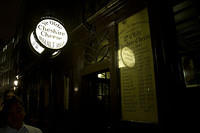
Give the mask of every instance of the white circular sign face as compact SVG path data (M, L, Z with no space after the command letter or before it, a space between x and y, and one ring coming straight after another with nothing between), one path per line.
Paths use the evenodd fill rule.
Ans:
M68 36L66 31L62 24L57 21L53 19L47 18L49 19L44 19L37 24L36 29L36 35L38 39L41 43L42 44L48 48L53 49L59 49L63 48L66 44L68 39Z
M34 37L33 32L32 32L30 36L30 42L32 46L37 53L41 54L45 49L39 45L36 41Z
M127 66L130 67L134 67L135 63L135 56L133 52L130 48L126 47L125 46L122 50L121 56L122 58L123 63Z

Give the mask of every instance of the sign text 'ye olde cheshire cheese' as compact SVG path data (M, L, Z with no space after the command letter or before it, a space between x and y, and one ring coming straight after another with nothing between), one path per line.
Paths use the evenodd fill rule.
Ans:
M66 31L62 24L61 24L57 21L53 19L51 19L47 18L49 19L44 19L37 24L36 29L36 35L41 44L47 47L47 48L54 49L59 49L63 48L66 44L68 39L68 36Z

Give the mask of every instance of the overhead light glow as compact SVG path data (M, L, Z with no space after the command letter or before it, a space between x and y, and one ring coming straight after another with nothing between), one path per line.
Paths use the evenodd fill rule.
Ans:
M18 80L14 80L14 86L18 86L18 82L19 84Z
M75 87L74 90L76 92L78 92L79 89L77 88L79 87Z
M98 75L98 79L99 78L105 79L105 74L99 73Z

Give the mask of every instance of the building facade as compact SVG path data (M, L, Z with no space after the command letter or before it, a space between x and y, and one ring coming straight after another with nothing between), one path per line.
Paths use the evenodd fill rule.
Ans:
M114 132L118 131L125 132L129 131L142 132L150 131L159 132L166 132L179 129L183 123L183 120L189 121L192 119L186 115L182 119L182 115L189 111L195 106L186 103L184 98L187 93L186 89L191 88L198 88L198 49L199 47L197 42L192 42L192 48L188 42L198 36L198 14L196 1L167 1L157 2L149 0L111 0L109 1L87 0L77 4L72 4L73 9L68 6L60 8L54 8L50 6L43 10L34 9L25 14L24 25L20 34L20 38L15 48L18 52L10 52L10 56L14 55L17 59L9 57L8 62L12 64L8 74L4 70L1 75L1 88L11 85L12 75L19 75L20 85L17 91L24 100L27 112L27 122L39 126L46 132L57 132L63 130L68 130L77 131L81 129L93 132ZM36 55L31 50L27 39L35 24L39 18L46 15L56 17L64 23L69 35L69 40L66 46L62 50L61 54L54 58ZM195 105L195 97L187 100ZM3 53L1 57L3 63L5 62ZM194 92L191 92L189 97L191 98ZM196 34L189 34L194 31ZM184 110L185 106L189 108ZM197 115L196 111L193 115Z

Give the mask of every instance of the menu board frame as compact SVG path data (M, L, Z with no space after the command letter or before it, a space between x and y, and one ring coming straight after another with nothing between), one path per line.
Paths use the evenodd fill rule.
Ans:
M148 8L144 8L117 23L118 25L118 64L120 81L121 101L121 116L123 121L130 121L144 123L158 123L158 112L157 101L156 88L155 75L153 53L151 39L150 28L149 23ZM122 49L126 49L125 53ZM123 52L125 54L123 57ZM132 49L132 53L130 52ZM140 81L144 80L144 82Z

